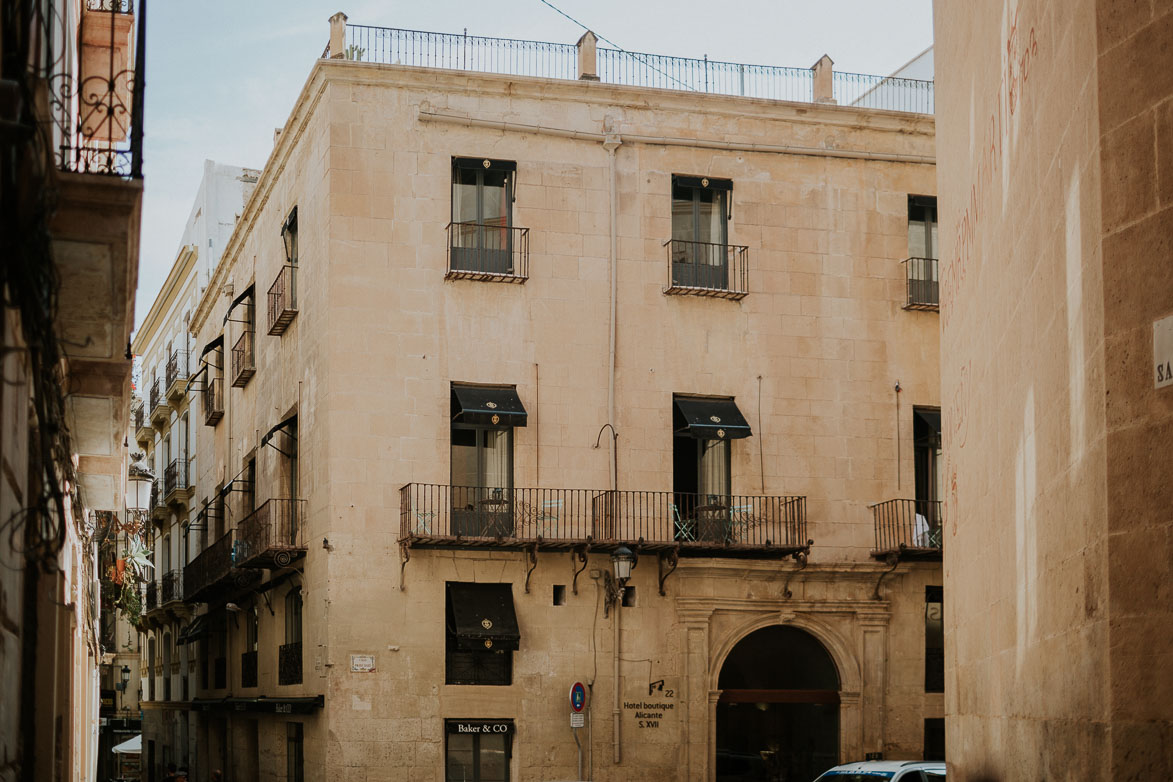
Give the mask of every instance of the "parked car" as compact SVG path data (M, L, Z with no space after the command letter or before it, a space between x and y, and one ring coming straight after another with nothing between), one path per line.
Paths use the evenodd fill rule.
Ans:
M816 782L877 782L877 780L889 780L893 782L938 782L946 779L946 766L944 762L936 761L864 761L839 765L825 772L817 778Z

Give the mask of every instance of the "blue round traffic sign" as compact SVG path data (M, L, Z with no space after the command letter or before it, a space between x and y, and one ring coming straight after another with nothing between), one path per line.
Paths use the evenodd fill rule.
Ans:
M570 704L574 712L580 712L584 709L586 692L584 686L581 682L577 682L571 687L569 695L570 699Z

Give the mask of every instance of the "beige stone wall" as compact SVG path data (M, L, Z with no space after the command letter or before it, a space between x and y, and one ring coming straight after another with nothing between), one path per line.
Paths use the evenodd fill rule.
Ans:
M1166 54L1173 16L1146 3L1024 1L1006 6L936 2L938 144L942 245L942 372L945 440L951 488L947 512L956 522L945 542L947 674L951 778L1163 778L1170 773L1170 663L1164 641L1169 636L1168 457L1161 445L1171 423L1168 391L1153 390L1152 322L1173 309L1173 279L1161 247L1168 243L1171 221L1159 174L1168 157L1157 139L1171 92L1160 61Z
M712 772L711 704L723 655L752 628L781 621L807 628L831 647L843 680L842 756L920 757L923 718L943 715L942 696L923 693L925 584L941 584L939 565L901 565L872 596L886 565L874 561L870 503L913 494L912 405L939 406L936 313L904 311L907 195L935 193L931 118L718 97L336 62L319 64L311 76L192 323L200 347L223 331L228 354L241 326L223 322L228 302L252 282L257 290L257 374L244 389L225 388L226 418L199 438L197 501L237 474L262 434L292 410L298 411L301 488L309 509L305 571L270 592L274 615L261 603L260 695L325 695L324 711L294 719L305 723L307 779L344 774L433 780L443 775L443 718L515 718L513 778L571 778L576 758L565 715L566 690L574 680L595 681L590 748L596 779L705 779ZM607 416L609 249L609 160L600 142L417 119L420 110L600 133L609 114L620 133L808 148L801 154L626 142L616 152L619 215L617 409L619 488L670 492L672 393L734 395L755 436L733 443L733 493L807 496L811 565L705 559L683 562L658 595L657 558L646 553L636 571L637 607L622 610L621 698L647 697L648 680L674 681L679 705L661 729L641 730L623 713L623 764L611 763L612 618L604 619L592 571L610 567L605 554L593 554L573 596L570 554L541 551L525 594L526 564L522 552L414 551L400 574L399 488L409 482L449 483L450 382L514 383L530 417L515 439L515 486L604 489L611 479L607 449L592 447ZM530 275L524 286L444 279L453 155L488 156L518 161L514 224L530 228ZM729 242L749 246L750 294L740 301L665 295L672 173L726 177L735 180ZM508 688L443 685L445 580L511 581L523 638ZM294 204L299 217L298 315L281 338L265 335L265 293L283 261L279 228ZM284 641L283 593L299 582L305 595L304 682L287 688L276 684L276 646ZM261 716L257 736L262 780L284 775L284 716ZM259 447L257 501L274 496L277 452ZM230 630L228 690L236 694L243 628ZM844 149L908 156L904 163L835 156ZM351 654L375 655L375 673L351 673ZM567 586L567 605L551 605L554 584Z

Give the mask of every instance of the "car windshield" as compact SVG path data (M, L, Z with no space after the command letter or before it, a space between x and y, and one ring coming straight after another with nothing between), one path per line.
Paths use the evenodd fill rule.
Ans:
M841 771L831 770L820 776L816 782L820 782L823 780L834 780L834 782L874 782L881 779L890 779L894 776L894 772L890 771L875 771L843 770Z

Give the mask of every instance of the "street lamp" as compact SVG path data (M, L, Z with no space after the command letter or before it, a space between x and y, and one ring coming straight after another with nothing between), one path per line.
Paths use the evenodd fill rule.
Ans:
M612 570L605 573L606 600L604 608L606 617L612 605L618 605L621 601L624 589L638 560L637 555L624 545L620 545L611 555Z
M120 671L121 679L121 686L120 691L122 692L121 705L120 711L125 708L125 695L131 672L129 666L123 665Z
M128 470L125 501L128 512L142 514L150 509L150 494L155 476L144 460L142 454L136 454L139 458L131 463Z

